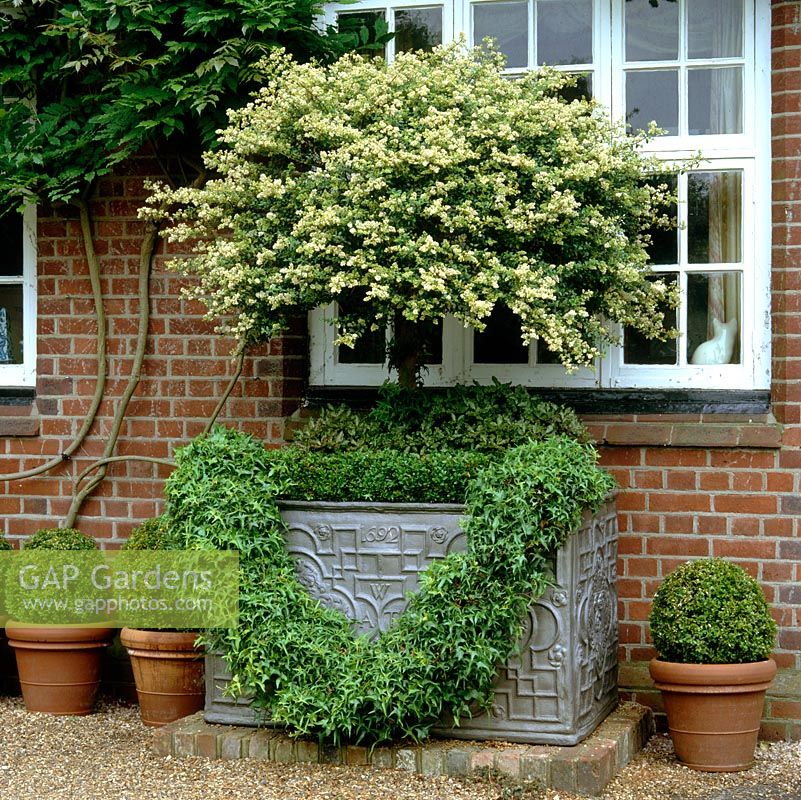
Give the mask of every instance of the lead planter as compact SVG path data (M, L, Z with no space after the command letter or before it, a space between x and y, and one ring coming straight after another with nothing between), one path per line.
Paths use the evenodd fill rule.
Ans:
M610 501L594 516L586 512L580 527L552 558L553 586L529 608L518 651L500 668L490 711L462 721L456 729L445 718L435 732L451 737L571 745L583 740L617 704L617 617L616 586L617 521L614 503ZM459 524L464 509L457 505L284 502L280 508L288 529L287 548L294 558L299 579L322 603L338 609L354 621L354 631L377 637L406 608L406 594L417 590L420 575L432 560L466 548L466 538ZM269 720L253 711L247 697L235 699L223 694L230 677L220 656L207 655L205 720L238 725L270 725Z

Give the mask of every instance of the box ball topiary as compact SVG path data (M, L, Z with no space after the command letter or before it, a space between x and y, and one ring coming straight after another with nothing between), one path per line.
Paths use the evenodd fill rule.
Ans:
M132 530L122 549L131 551L154 550L164 550L173 549L175 545L170 536L168 522L164 515L146 520Z
M767 602L758 583L739 566L723 560L714 558L689 562L677 568L665 578L655 594L649 620L653 642L662 660L680 663L705 664L731 664L763 661L769 657L775 642L776 624L770 615Z
M25 549L62 550L69 551L92 550L98 549L95 540L73 528L54 528L52 529L40 529L25 545Z

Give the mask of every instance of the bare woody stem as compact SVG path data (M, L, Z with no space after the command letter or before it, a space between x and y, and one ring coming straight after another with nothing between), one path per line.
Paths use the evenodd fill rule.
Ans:
M139 274L138 283L139 311L139 321L137 337L137 345L132 368L125 391L117 404L111 430L107 438L103 454L103 460L111 457L114 451L129 403L140 381L142 368L145 356L150 315L150 278L153 259L155 252L158 233L157 225L148 222L140 248ZM99 467L98 471L86 485L74 494L69 510L65 518L64 527L73 527L84 501L104 479L107 471L106 462ZM76 489L80 480L76 481Z
M210 432L215 422L222 410L234 387L242 373L246 351L246 346L244 342L240 342L236 351L236 363L235 370L226 388L215 409L207 423L204 432L206 434Z
M153 457L139 456L115 456L111 457L103 458L97 460L91 464L78 475L74 482L76 486L94 470L102 468L111 463L138 461L156 464L166 466L172 468L176 467L175 462L168 459L162 459Z

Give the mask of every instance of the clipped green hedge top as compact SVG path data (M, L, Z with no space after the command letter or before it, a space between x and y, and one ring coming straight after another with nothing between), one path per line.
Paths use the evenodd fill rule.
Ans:
M288 484L280 497L289 500L322 500L338 502L359 501L380 502L463 503L469 486L481 470L501 456L478 452L451 450L418 454L395 450L359 448L329 453L288 447L270 452L268 458L281 471Z
M651 632L654 644L663 660L681 663L714 664L749 663L768 659L775 642L776 624L770 615L767 602L757 582L737 565L718 559L703 559L686 563L675 570L664 579L655 595L650 616Z
M40 529L25 545L25 549L66 550L89 550L98 549L97 544L92 538L75 529L69 528L54 528L52 529Z

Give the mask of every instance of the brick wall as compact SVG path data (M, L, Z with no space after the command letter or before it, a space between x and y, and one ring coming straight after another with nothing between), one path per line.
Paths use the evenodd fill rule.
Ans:
M798 2L773 3L773 299L773 414L760 418L701 416L587 417L587 421L603 448L603 459L620 483L620 649L624 683L636 697L659 707L643 676L644 662L652 656L646 620L653 591L667 571L689 557L721 555L740 563L761 582L780 627L776 658L785 671L780 695L769 702L766 734L801 738L801 680L801 482L801 269L801 11ZM39 220L39 353L37 395L34 405L0 405L0 471L26 469L62 452L80 426L94 388L95 329L87 265L79 245L77 221L52 212ZM158 175L157 165L143 158L129 164L124 172L102 182L94 207L109 329L109 387L96 425L75 460L33 480L0 484L0 509L6 534L18 539L43 526L57 524L68 508L72 478L102 451L115 407L131 369L138 321L137 278L140 226L134 214L145 194L142 175ZM163 272L163 254L158 258L152 284L153 312L144 377L129 410L116 453L165 457L202 430L232 372L231 343L214 336L199 307L181 298L179 277ZM272 443L281 441L283 419L298 406L306 369L303 326L247 359L242 377L220 420L241 427ZM79 525L111 547L121 542L135 523L159 511L164 468L133 462L110 467L110 476L85 506Z
M7 473L27 469L60 454L75 436L90 405L96 382L96 327L87 263L79 240L79 223L61 210L41 213L38 223L38 350L36 400L32 405L0 405L0 470ZM101 182L93 206L97 251L101 264L108 337L108 385L96 424L75 457L47 474L27 480L0 483L0 505L5 533L13 540L46 526L56 526L68 510L72 479L102 454L118 401L132 368L139 320L138 273L142 224L136 220L136 211L146 196L142 175L159 175L158 166L144 157L127 164L122 173ZM182 297L180 276L164 271L165 257L161 244L151 283L152 312L142 381L129 407L115 454L167 458L181 445L202 431L233 373L232 342L213 334L213 326L202 319L203 307ZM281 441L284 417L297 408L305 367L305 342L301 324L298 329L247 357L242 376L219 419L271 442ZM110 547L121 543L136 523L159 512L166 468L141 461L110 465L109 477L85 504L79 522L81 529Z
M620 498L620 618L621 684L631 691L627 694L660 710L660 697L650 684L644 662L653 655L646 622L651 596L663 576L687 557L722 556L739 563L760 581L779 626L776 659L782 670L767 703L763 734L770 738L801 738L801 488L801 226L801 3L776 1L772 5L772 210L772 296L773 352L771 396L773 416L757 420L714 417L702 418L691 432L692 420L684 419L590 420L600 441L607 443L602 458L624 488ZM679 440L664 428L681 428ZM684 446L653 446L678 441Z

